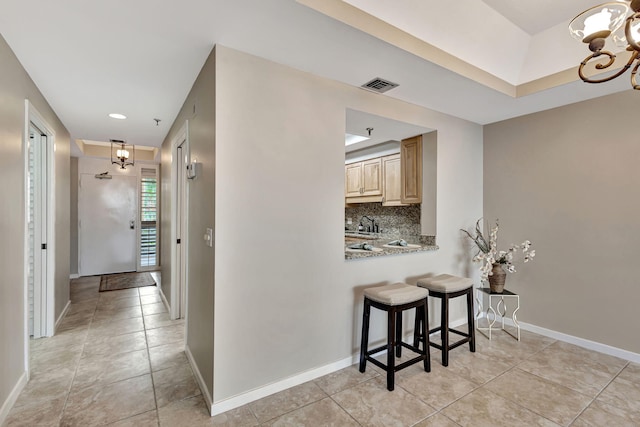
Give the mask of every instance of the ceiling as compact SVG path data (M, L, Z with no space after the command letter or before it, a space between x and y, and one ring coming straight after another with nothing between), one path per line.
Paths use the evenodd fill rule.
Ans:
M101 141L120 138L136 145L159 147L166 135L203 64L216 43L357 87L377 76L401 84L383 95L393 97L482 124L490 123L631 88L625 79L593 86L576 81L575 67L589 51L569 37L566 25L579 11L598 3L598 0L543 0L527 1L497 0L471 1L398 0L382 2L378 0L189 0L161 2L154 0L125 0L97 1L3 0L0 9L0 32L74 139ZM109 119L108 113L125 113L127 120ZM565 71L563 79L547 79ZM566 79L566 70L571 68L571 79ZM79 155L79 149L73 146L72 153Z

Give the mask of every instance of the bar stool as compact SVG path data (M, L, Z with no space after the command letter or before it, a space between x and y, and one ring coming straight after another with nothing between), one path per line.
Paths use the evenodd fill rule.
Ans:
M364 290L364 304L362 330L362 336L359 368L360 372L365 372L367 360L385 370L387 374L387 389L393 392L395 372L420 361L424 361L424 371L431 372L428 331L428 311L427 302L428 290L415 286L411 286L404 283L396 283L383 286L368 288ZM371 306L387 312L387 344L368 351L368 337ZM417 317L420 312L421 320L421 336L411 345L402 341L402 311L415 308ZM418 354L419 356L395 366L394 348L396 357L400 357L403 346ZM387 353L387 361L386 365L371 356L385 349ZM417 347L420 341L424 347L422 351Z
M469 278L459 277L447 274L442 274L432 277L422 278L417 281L417 286L428 290L429 296L436 297L441 299L441 325L428 331L430 333L441 331L442 344L430 343L432 347L442 350L442 366L448 366L448 355L449 351L468 342L469 346L471 352L475 352L475 336L474 319L473 296L473 281ZM449 328L449 300L466 294L467 306L467 311L468 333ZM414 332L414 346L418 346L423 328L420 327L421 315L417 314L416 316ZM464 338L451 344L449 342L449 332L463 336Z

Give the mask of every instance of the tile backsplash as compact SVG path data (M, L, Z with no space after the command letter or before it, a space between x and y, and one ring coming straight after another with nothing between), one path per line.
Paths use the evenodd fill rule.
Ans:
M345 230L352 231L357 231L362 217L367 216L374 219L378 225L382 234L393 237L412 236L421 236L421 230L420 220L421 216L421 204L416 204L407 206L389 207L382 206L382 203L366 203L352 206L345 207ZM365 228L370 225L370 221L365 219L361 222ZM347 225L347 218L352 218L352 224Z

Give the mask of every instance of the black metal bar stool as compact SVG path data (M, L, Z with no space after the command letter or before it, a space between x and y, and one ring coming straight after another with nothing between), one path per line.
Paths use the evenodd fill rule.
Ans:
M468 342L469 346L471 352L475 352L475 337L474 318L473 295L473 281L469 278L459 277L447 274L443 274L432 277L422 278L417 281L417 286L428 290L429 296L441 299L441 325L428 331L430 333L441 331L442 343L438 344L431 342L430 345L442 351L442 366L448 366L448 355L449 351ZM467 305L467 315L468 329L467 333L456 330L449 327L449 299L466 295ZM414 346L418 346L423 328L419 325L423 317L416 313L414 333ZM451 344L449 340L449 332L463 336L464 338Z
M385 370L387 374L387 389L393 392L395 372L423 360L425 372L430 372L430 360L428 330L428 311L427 302L428 290L415 286L411 286L404 283L396 283L390 285L368 288L364 290L364 304L359 371L365 373L367 360ZM387 344L368 351L368 342L370 311L371 306L387 312ZM402 341L402 311L416 308L416 316L421 315L421 324L420 337L411 345ZM400 357L402 346L418 354L419 356L395 366L395 357ZM386 349L387 353L387 365L375 359L372 355ZM424 351L419 349L418 343L422 343Z

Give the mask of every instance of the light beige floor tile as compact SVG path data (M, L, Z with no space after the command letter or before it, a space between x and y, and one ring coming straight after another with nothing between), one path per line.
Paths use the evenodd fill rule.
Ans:
M449 366L446 368L451 372L478 385L483 384L514 367L515 363L508 362L503 359L495 358L490 357L477 351L474 353L468 351L464 352L451 352L449 356Z
M406 368L406 375L397 375L396 384L416 396L436 409L441 409L474 390L478 385L459 376L447 368L437 363L432 365L432 369L429 374L423 370Z
M219 424L214 424L214 417L211 417L206 407L204 400L200 395L196 397L173 402L158 409L158 415L161 427L213 426ZM251 424L228 424L222 423L221 425L237 426L246 425L253 425ZM235 417L230 416L222 419L230 419L235 420Z
M44 352L57 350L72 347L70 346L82 345L86 339L88 332L88 328L79 328L76 332L76 330L63 331L51 337L35 339L30 339L29 344L31 352L37 352L42 351Z
M61 426L91 426L111 423L129 418L155 409L154 393L150 375L144 375L118 382L104 385L98 385L70 393L62 418Z
M518 341L509 335L503 332L492 334L492 340L489 340L481 334L476 333L476 351L481 354L494 358L502 359L513 364L521 362L552 344L556 340L525 331L521 331L521 341Z
M171 321L169 313L161 313L149 315L144 316L145 328L148 329L153 329L161 327L171 326L180 324L184 326L185 322L184 319L172 320Z
M243 406L229 411L222 414L216 415L211 418L212 424L210 425L221 427L250 427L259 425L257 419L247 404Z
M116 299L104 300L102 299L98 302L97 309L102 310L112 310L129 307L138 306L140 305L140 300L139 296L132 296Z
M172 343L180 342L184 342L184 331L185 327L184 324L174 325L165 327L148 330L146 331L147 337L147 342L149 348Z
M605 426L618 427L637 427L640 423L640 417L635 413L625 411L616 407L601 403L595 401L573 422L572 427L601 427Z
M523 371L516 368L483 386L483 388L491 391L532 411L561 425L566 425L574 419L591 402L592 398Z
M529 410L486 390L477 390L460 399L444 409L441 413L461 426L476 426L480 425L512 427L520 426L525 427L531 426L558 427L557 424Z
M199 387L196 382L189 364L185 364L160 371L152 372L156 397L156 402L158 407L164 406L171 402L199 395L201 394Z
M128 298L139 297L139 293L137 288L130 288L126 289L100 292L100 303L112 301L119 299Z
M117 309L100 309L96 310L93 319L94 322L99 322L107 320L110 321L129 318L142 317L142 313L141 306L134 306Z
M437 413L431 416L426 419L413 426L415 427L460 427L459 425L440 413Z
M125 419L108 425L110 427L157 427L159 422L158 417L157 410L153 410L148 412Z
M95 312L97 306L98 300L96 294L96 299L82 302L75 302L72 300L66 315L69 316L80 313L91 313Z
M121 335L144 330L144 324L142 318L126 318L128 319L107 320L96 322L95 320L90 326L87 339L92 340L97 337L101 337Z
M640 420L640 364L629 363L622 371L605 389L598 397L597 401L617 407L633 414Z
M162 299L158 293L154 293L156 294L149 294L140 296L141 304L145 305L147 304L151 304L162 303Z
M378 375L378 372L372 369L368 369L364 373L360 373L357 364L324 376L313 381L328 395L332 395L346 389L368 380Z
M75 369L76 368L62 368L40 373L34 373L18 398L14 406L16 407L31 404L50 401L54 398L65 395L69 392Z
M68 369L73 371L76 368L82 354L83 348L83 344L74 344L67 347L56 348L55 350L45 351L32 351L30 355L30 371L32 376L41 373L53 370Z
M281 427L279 426L315 426L319 427L324 426L360 426L357 422L329 397L288 413L274 420L261 424L264 426Z
M83 357L79 363L72 387L73 392L98 384L107 384L142 375L150 372L150 366L146 349L136 351L111 355L100 355L87 357Z
M598 353L569 344L560 342L556 342L528 359L517 367L528 372L595 398L603 389L626 365L627 361L611 356Z
M111 336L93 336L86 341L83 351L83 357L87 357L101 355L109 355L113 356L122 353L141 350L146 350L146 336L144 331L139 331L126 334Z
M160 302L161 303L146 304L142 306L143 313L145 316L148 315L154 314L163 313L167 312L167 309L164 303Z
M184 345L182 341L149 348L149 353L152 371L157 371L182 365L188 363L186 355L184 351Z
M62 396L54 399L40 402L34 402L12 408L3 426L8 427L16 427L20 426L29 427L33 426L46 427L51 427L58 426L60 421L67 395L63 394Z
M260 423L273 419L291 411L299 408L327 397L327 395L314 382L307 382L256 401L248 404Z
M434 408L423 402L397 385L392 393L386 389L386 379L379 376L336 394L331 397L336 402L359 423L364 426L384 426L399 425L410 426L436 412Z
M147 295L159 294L159 288L156 286L147 286L143 287L139 287L138 290L140 296Z

